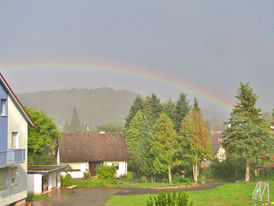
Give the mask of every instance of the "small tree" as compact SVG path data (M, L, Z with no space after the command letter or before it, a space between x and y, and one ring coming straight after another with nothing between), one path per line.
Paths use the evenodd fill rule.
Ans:
M72 116L70 123L70 130L73 132L80 131L81 129L81 125L78 114L76 108L77 107L73 107Z
M151 152L154 158L153 162L153 166L156 173L162 174L163 173L168 172L169 182L171 185L172 183L172 169L180 164L180 162L176 157L177 151L178 153L177 136L176 132L173 128L173 125L171 120L166 114L162 113L159 118L156 122L153 127L153 131L152 136L150 142L151 148Z

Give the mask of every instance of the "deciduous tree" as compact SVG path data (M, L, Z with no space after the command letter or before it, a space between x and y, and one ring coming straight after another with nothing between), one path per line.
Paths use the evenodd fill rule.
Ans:
M55 124L54 120L46 115L44 112L38 111L37 110L33 108L29 108L25 107L26 110L28 114L29 114L35 125L35 127L28 127L28 163L31 164L44 164L44 162L37 162L37 159L42 159L37 157L42 156L48 156L49 159L54 159L55 151L56 145L57 147L57 142L61 137L61 135Z
M196 183L198 181L199 173L199 166L201 163L203 159L210 158L211 156L211 147L209 133L202 116L200 112L201 111L199 107L198 108L198 103L197 99L196 99L193 110L188 114L186 116L182 122L182 126L180 132L182 140L181 141L183 145L182 148L185 148L184 153L191 162L192 164L193 174L193 178Z

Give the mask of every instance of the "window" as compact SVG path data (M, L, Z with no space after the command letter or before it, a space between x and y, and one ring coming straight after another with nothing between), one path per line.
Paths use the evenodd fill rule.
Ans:
M11 140L11 147L15 149L18 148L19 148L19 133L17 132L12 132L12 133L11 137L12 135Z
M0 168L0 190L6 188L7 184L6 185L7 173L7 169L6 168L2 168L1 170Z
M15 185L17 183L16 179L17 181L17 168L15 167L16 168L11 168L11 169L10 179L11 185Z
M0 113L2 116L6 115L6 99L1 99L1 103L0 101L1 104L0 107L1 105L0 109Z

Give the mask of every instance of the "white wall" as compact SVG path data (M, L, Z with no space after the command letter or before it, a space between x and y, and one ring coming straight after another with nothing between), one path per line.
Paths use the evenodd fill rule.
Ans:
M72 178L83 178L83 173L88 171L89 169L89 163L87 162L72 162L67 164L73 169L76 169L81 171L65 172L61 172L61 175L64 176L68 173L69 174L70 174Z
M28 193L33 194L37 194L37 195L42 193L42 174L28 174Z
M119 169L117 170L116 177L121 177L119 176L127 174L127 162L125 161L119 161L121 162L115 161L106 161L105 160L104 165L110 166L116 163L120 164L119 165Z
M18 109L13 101L9 95L8 100L8 148L11 148L11 133L14 132L18 132L19 134L19 140L18 149L25 149L26 153L25 158L26 156L26 159L24 163L16 164L17 170L17 183L14 187L8 184L8 187L5 189L0 191L1 201L0 206L3 205L7 205L12 203L26 198L27 196L27 139L28 123Z

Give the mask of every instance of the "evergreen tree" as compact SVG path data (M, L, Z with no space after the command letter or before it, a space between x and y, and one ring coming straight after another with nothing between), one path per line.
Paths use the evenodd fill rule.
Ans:
M151 97L146 98L144 113L146 117L147 122L151 128L153 128L152 127L159 117L163 110L163 107L160 102L160 99L153 93L151 96Z
M181 123L184 118L188 113L190 111L190 107L188 102L186 98L186 95L182 92L179 97L179 98L176 103L174 117L174 125L177 132L179 132L179 131L181 127Z
M72 132L76 132L81 130L81 125L78 115L77 111L75 107L73 107L72 116L70 123L70 129Z
M183 148L182 158L187 158L191 161L193 172L193 177L195 182L199 181L198 180L199 174L199 166L201 163L203 159L210 158L211 156L211 147L209 133L202 116L200 112L201 112L198 106L198 101L195 101L194 107L192 111L188 114L186 116L182 122L182 126L180 131L182 148Z
M145 130L144 132L145 124L144 119L142 114L140 110L139 110L130 122L129 128L126 133L126 143L128 148L129 156L130 154L129 168L130 168L137 174L139 174L142 163L143 144L145 144L143 142L145 138Z
M272 114L272 124L274 127L274 109L273 107Z
M63 132L71 132L71 130L70 125L68 121L66 121L64 127L63 128Z
M162 174L168 172L169 182L171 185L172 183L172 169L180 164L180 161L176 158L178 151L177 136L176 132L173 128L173 124L170 118L164 113L162 113L159 118L156 122L153 127L153 133L150 140L151 144L151 152L154 158L153 161L153 165L155 173Z
M225 148L228 157L235 159L244 159L246 163L246 175L245 180L250 182L250 165L254 163L255 167L263 164L263 157L262 153L267 154L271 151L271 145L273 145L273 140L269 131L269 127L266 122L263 118L259 108L256 108L257 95L254 93L252 88L250 88L249 83L246 84L242 83L238 91L236 97L239 101L235 106L231 114L230 121L226 123L230 125L224 132L224 136L223 137L225 140L223 144Z
M125 128L126 132L129 128L129 126L130 122L134 116L135 116L138 111L138 110L143 111L144 106L144 102L143 98L139 95L137 95L132 106L130 108L128 116L126 117Z
M200 113L201 113L201 109L199 107L197 98L194 98L194 103L193 107L194 111L196 111Z
M168 117L172 120L174 119L175 103L173 102L172 101L170 97L169 99L163 106L163 110L165 114L167 114Z

